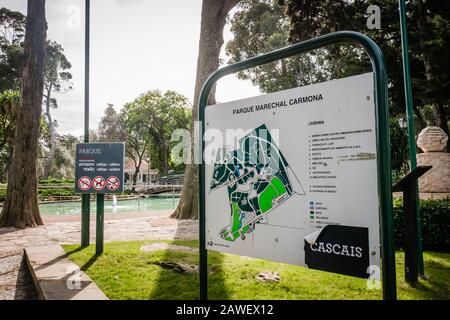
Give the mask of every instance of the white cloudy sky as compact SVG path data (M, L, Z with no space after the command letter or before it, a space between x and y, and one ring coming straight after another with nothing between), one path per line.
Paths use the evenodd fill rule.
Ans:
M193 98L200 26L201 8L201 0L91 0L91 54L90 127L95 129L107 103L112 103L118 109L125 103L132 100L145 91L153 89L174 90L188 97L191 102ZM84 0L46 0L46 13L48 25L48 39L54 40L63 45L67 57L73 66L71 71L74 77L74 89L67 93L56 96L60 107L54 111L54 116L59 124L58 132L79 135L83 134L84 85ZM221 102L257 95L259 91L249 83L238 80L232 75L220 81L218 85L217 100ZM26 0L0 0L0 6L26 13ZM232 36L226 26L225 41L229 40Z

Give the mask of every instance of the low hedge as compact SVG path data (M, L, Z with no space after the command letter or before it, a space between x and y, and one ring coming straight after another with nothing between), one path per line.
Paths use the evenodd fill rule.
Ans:
M39 189L38 192L38 196L40 197L59 196L71 196L75 195L74 189L72 188L63 188L59 189Z
M424 250L441 251L450 252L450 198L446 199L438 200L420 200L420 213L422 228L422 237ZM404 215L402 198L399 198L394 201L394 226L396 245L397 248L403 248L404 224L403 219Z
M52 179L44 180L39 180L39 185L69 185L74 184L74 179L60 179L50 178Z

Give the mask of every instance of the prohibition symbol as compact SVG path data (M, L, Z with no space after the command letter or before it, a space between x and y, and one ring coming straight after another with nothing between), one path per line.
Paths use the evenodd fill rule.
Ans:
M91 179L85 175L78 180L78 187L83 191L87 191L91 186Z
M96 190L102 190L105 186L105 179L103 177L99 176L98 176L94 178L92 182L92 187Z
M110 176L106 181L106 185L109 190L114 191L118 189L120 185L120 180L115 176Z

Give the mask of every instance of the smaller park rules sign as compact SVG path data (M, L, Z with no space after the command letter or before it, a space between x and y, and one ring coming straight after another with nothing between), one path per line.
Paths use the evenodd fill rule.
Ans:
M76 172L75 187L77 193L122 193L124 190L124 156L125 150L124 143L83 143L76 146Z

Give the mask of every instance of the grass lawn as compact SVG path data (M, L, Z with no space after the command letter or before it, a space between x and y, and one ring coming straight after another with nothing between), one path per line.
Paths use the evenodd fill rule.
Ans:
M209 299L381 299L382 295L379 289L368 290L365 279L356 278L323 272L290 265L226 254L216 253L209 251ZM198 282L196 274L183 274L160 267L157 263L163 261L177 262L187 264L198 264L197 253L180 251L162 250L151 252L141 252L140 247L153 241L132 241L124 242L106 243L103 255L95 256L94 246L82 249L77 245L65 245L64 249L73 261L81 267L110 299L198 299ZM429 252L424 253L427 280L421 280L417 286L413 287L404 282L403 252L397 252L397 282L399 299L450 299L450 254ZM261 283L254 278L261 271L279 272L282 280L277 283ZM167 241L173 244L194 247L198 246L198 241ZM158 240L153 242L166 242Z

